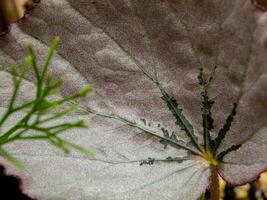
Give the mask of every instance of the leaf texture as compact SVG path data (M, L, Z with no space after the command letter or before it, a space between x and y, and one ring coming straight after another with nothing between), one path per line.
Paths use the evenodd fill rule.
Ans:
M177 118L182 119L190 134L194 135L195 140L203 144L202 131L201 90L197 79L200 66L208 74L213 73L214 66L218 66L208 89L209 95L209 106L214 122L207 127L212 141L217 137L232 109L234 103L238 103L235 117L217 152L222 153L233 145L244 144L237 151L233 151L226 155L219 167L220 175L231 183L238 184L251 180L267 167L266 129L267 115L267 88L266 55L262 34L266 28L258 23L259 15L249 1L237 0L218 1L214 0L199 1L193 0L183 1L159 0L151 1L127 0L98 1L81 0L53 0L41 2L39 6L33 10L31 16L13 26L10 34L0 39L1 96L0 103L4 110L12 87L9 74L10 66L22 60L25 55L25 46L31 42L39 55L38 63L44 60L50 42L55 35L61 36L62 42L50 68L56 77L64 76L65 82L61 90L61 95L67 95L87 85L94 87L94 92L81 102L82 108L67 120L80 118L86 120L90 126L88 130L68 132L65 137L96 152L96 156L93 160L75 154L66 156L45 144L33 143L10 145L8 150L27 164L27 172L16 172L24 177L26 190L30 195L42 199L111 199L156 199L194 200L205 190L209 182L210 172L206 163L196 155L192 155L182 163L175 159L170 162L155 162L151 165L139 164L149 159L162 160L169 158L184 158L188 152L170 145L166 148L159 142L164 136L161 127L169 131L168 137L174 132L176 143L181 141L194 151L198 152L197 148L189 145L190 139L184 131L176 123ZM31 97L31 91L35 86L32 72L25 81L24 91L20 96L20 102ZM161 85L167 94L162 98ZM173 114L169 109L171 102L172 106ZM210 101L215 101L211 108ZM141 119L148 121L145 125Z

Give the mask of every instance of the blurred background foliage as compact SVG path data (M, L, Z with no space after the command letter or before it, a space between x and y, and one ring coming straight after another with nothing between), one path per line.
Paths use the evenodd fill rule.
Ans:
M24 17L25 13L25 11L33 7L34 7L35 4L41 0L0 0L0 32L7 32L8 30L8 24L15 22Z
M265 9L267 9L267 0L254 0L258 5Z
M267 200L267 173L262 173L258 179L253 182L243 185L234 187L230 185L229 185L224 181L221 178L220 182L221 198L223 200ZM208 195L209 197L208 191L206 195L207 196L206 200L208 200Z

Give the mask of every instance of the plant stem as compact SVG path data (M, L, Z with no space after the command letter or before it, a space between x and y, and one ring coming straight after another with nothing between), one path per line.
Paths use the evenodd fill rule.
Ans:
M210 188L211 196L211 200L219 200L220 196L220 189L219 182L219 178L216 166L212 164L210 165L211 173Z

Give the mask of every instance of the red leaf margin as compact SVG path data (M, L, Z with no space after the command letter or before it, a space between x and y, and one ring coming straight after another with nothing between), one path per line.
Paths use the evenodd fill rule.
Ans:
M256 0L250 0L253 5L259 10L263 12L266 12L267 11L267 7L265 7L259 4L259 2L258 4Z

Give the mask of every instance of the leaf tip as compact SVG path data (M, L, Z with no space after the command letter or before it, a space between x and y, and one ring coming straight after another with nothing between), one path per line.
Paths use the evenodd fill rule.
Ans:
M79 92L79 96L81 97L85 97L86 95L92 91L92 88L88 86L89 87L86 87Z

